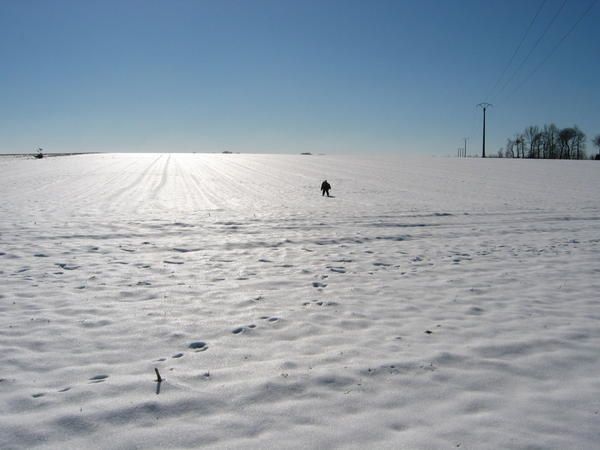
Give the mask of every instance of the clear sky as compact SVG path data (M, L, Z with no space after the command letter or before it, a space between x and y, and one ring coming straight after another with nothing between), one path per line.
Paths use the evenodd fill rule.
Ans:
M495 104L488 112L487 151L495 153L511 135L531 124L555 123L562 127L576 124L590 137L600 133L600 1L587 0L425 0L366 1L252 0L184 1L0 0L0 153L32 152L39 146L50 152L103 151L296 152L335 153L376 151L433 155L454 155L464 136L470 137L469 152L480 152L482 112L474 105L485 100ZM505 69L541 4L541 10L511 65ZM592 3L592 7L559 47L555 47ZM532 76L528 76L542 61L546 61Z

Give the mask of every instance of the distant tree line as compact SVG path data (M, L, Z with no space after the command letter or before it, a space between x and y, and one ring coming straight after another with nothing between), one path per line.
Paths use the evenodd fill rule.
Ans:
M499 150L498 157L515 158L546 159L588 159L588 155L586 151L586 134L576 126L559 129L554 123L549 125L545 125L541 128L537 126L529 126L522 132L517 134L512 138L507 139L507 143L505 148ZM593 145L599 149L597 155L591 155L590 159L600 159L600 134L592 140Z

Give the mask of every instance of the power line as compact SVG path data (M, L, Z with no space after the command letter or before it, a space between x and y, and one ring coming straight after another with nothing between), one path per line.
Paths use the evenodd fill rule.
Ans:
M511 65L515 57L521 48L533 25L539 15L547 0L542 0L534 16L522 37L518 45L510 58L504 68L500 76L496 81L492 88L491 87L490 93L493 94L495 90Z
M502 93L508 84L510 84L520 70L544 37L551 27L563 9L567 2L567 0L564 0L560 7L554 15L542 33L538 38L529 52L509 78L502 86L498 94Z
M579 24L592 9L594 7L598 0L593 0L588 7L579 17L573 25L562 37L549 53L546 56L523 80L506 98L507 99L516 93L537 71L553 56L556 51L568 37L575 29Z

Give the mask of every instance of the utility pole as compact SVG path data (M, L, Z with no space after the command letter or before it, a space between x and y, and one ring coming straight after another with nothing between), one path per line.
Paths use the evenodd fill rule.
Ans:
M463 137L464 143L464 157L467 157L467 140L470 138L466 137L464 139Z
M485 141L486 121L486 109L491 106L493 106L493 105L489 103L484 102L477 105L477 106L482 108L483 110L483 137L482 154L482 158L485 158Z

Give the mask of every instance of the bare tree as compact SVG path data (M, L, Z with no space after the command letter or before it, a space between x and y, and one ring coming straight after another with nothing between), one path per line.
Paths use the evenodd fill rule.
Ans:
M524 140L529 144L529 148L527 156L529 158L535 158L535 153L534 148L537 143L537 136L539 133L539 128L536 126L530 126L525 129L523 134Z
M535 157L539 160L542 156L541 152L542 150L542 145L544 141L544 136L542 132L540 131L535 137Z
M524 138L521 134L517 134L515 137L515 143L517 158L523 158L525 157L524 150L525 139Z
M575 137L577 133L575 129L571 128L565 128L559 131L560 156L558 156L562 159L571 159L572 155L571 156L572 146L572 141Z
M505 151L505 157L508 158L513 158L515 157L514 152L514 148L515 142L509 138L507 140Z
M550 124L549 126L545 126L543 132L546 146L544 150L547 154L543 157L551 159L554 159L558 157L557 150L557 146L559 131L558 127L554 124Z
M593 142L593 145L597 147L598 151L598 152L595 158L596 160L600 160L600 134L596 136L595 136L592 142Z
M586 136L584 132L576 126L560 129L554 124L546 125L541 128L537 126L529 126L522 133L518 133L511 139L507 140L506 150L504 154L505 157L528 158L569 159L587 159L586 146ZM600 146L594 142L594 145L598 147L598 159L600 159ZM600 138L600 135L595 138Z
M585 133L581 130L575 125L573 128L575 131L575 135L573 139L573 145L576 159L586 159L585 145L586 137Z

